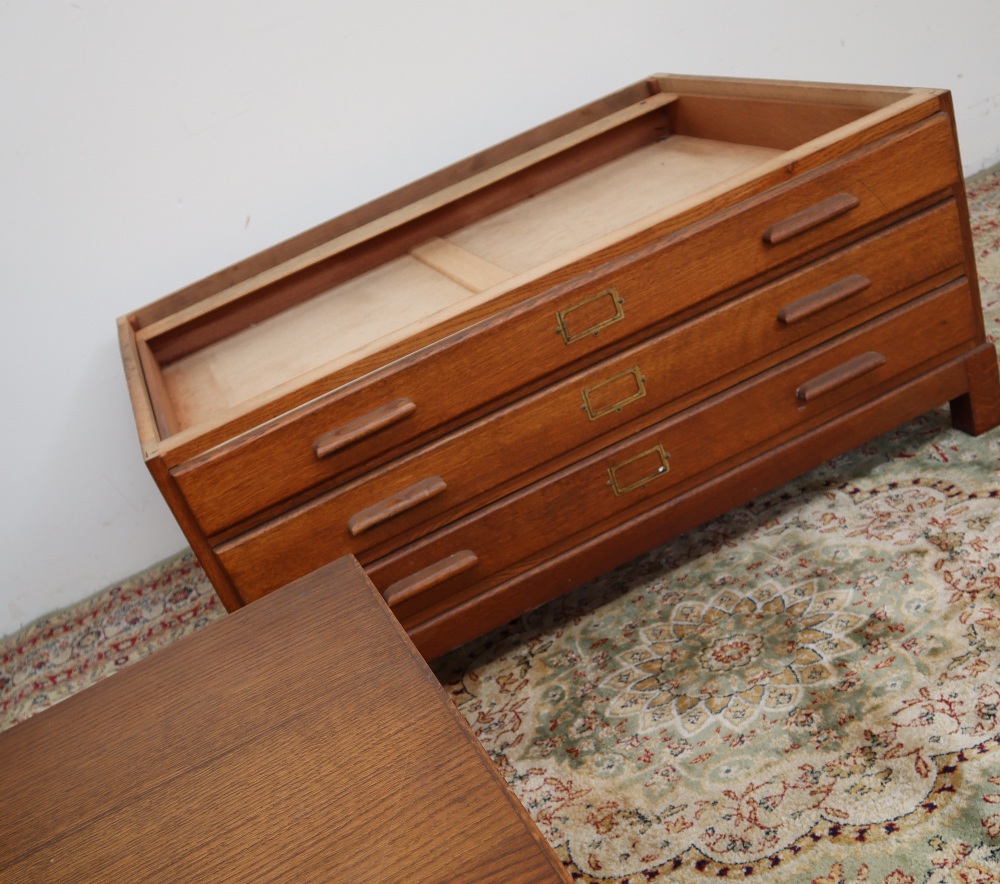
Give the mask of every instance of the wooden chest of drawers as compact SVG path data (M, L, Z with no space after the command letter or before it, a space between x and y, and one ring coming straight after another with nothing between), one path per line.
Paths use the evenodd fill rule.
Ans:
M950 401L955 425L976 434L1000 423L996 350L985 339L950 97L943 91L663 76L635 84L294 238L118 320L121 349L146 462L226 606L232 610L347 553L359 559L421 651L430 658L927 409Z

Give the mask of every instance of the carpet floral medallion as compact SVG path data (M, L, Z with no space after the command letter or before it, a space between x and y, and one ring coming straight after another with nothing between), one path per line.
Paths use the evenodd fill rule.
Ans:
M575 879L590 884L749 879L814 884L1000 884L1000 430L974 439L954 430L943 406L453 652L433 665L442 684ZM188 553L0 642L0 729L224 614L203 572ZM987 332L1000 340L1000 176L1000 170L968 182Z
M984 491L1000 456L1000 439L984 445L992 460L964 460L962 442L938 414L917 422L883 443L880 453L855 455L680 539L444 662L437 669L453 698L545 833L586 880L655 880L662 872L682 881L727 874L773 874L776 880L810 880L828 855L830 880L924 881L937 864L983 862L1000 881L1000 518L997 491ZM909 477L904 485L893 478L900 459ZM978 802L968 802L973 783L981 792ZM961 844L946 837L957 823ZM927 839L913 841L916 829L927 829ZM958 471L975 481L963 488Z

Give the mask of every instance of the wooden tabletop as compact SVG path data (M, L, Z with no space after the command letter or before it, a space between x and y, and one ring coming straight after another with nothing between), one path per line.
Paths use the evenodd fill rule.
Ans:
M0 881L232 881L265 880L371 882L566 882L569 877L353 558L345 558L268 596L0 734Z

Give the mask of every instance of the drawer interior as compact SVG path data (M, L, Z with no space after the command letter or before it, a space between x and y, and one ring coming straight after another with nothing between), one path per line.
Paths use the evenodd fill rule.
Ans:
M650 79L644 98L629 90L626 103L570 118L546 140L508 156L492 153L493 166L471 174L466 170L450 181L435 179L435 187L296 255L276 252L274 265L147 322L130 317L160 437L219 423L320 376L364 372L506 306L530 290L531 281L695 206L780 167L790 154L901 99L901 90L790 91L788 87L762 88L761 95L728 95L715 80Z
M165 365L164 376L182 427L195 424L226 408L237 406L320 366L349 359L353 355L407 336L412 329L480 294L567 253L774 156L779 151L673 135L446 236L428 240L402 255L252 326Z

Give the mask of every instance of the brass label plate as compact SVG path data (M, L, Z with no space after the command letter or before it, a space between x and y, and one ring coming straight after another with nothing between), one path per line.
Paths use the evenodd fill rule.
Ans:
M634 456L608 469L609 479L608 484L617 496L636 489L643 488L651 481L669 472L669 455L664 449L662 445L658 444L652 448Z
M624 300L618 293L617 288L612 286L586 298L576 304L557 312L558 331L567 345L590 335L597 335L600 330L624 319Z
M583 403L581 407L587 414L591 421L613 412L620 413L625 406L646 396L645 378L638 366L634 367L597 383L581 391Z

